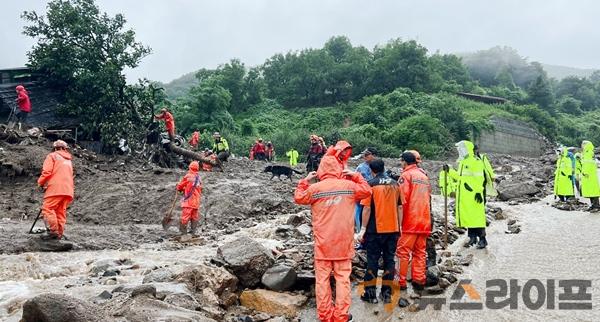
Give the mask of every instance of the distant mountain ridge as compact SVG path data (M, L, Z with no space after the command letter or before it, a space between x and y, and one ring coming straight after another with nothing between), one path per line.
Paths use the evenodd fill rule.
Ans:
M559 80L569 76L586 77L591 76L594 71L599 69L587 69L571 67L558 65L544 64L542 63L543 68L547 73L549 77L554 78Z

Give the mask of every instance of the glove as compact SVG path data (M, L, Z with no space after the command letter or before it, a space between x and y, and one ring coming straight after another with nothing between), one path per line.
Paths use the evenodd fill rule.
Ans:
M444 172L448 172L450 168L450 166L448 164L444 164L442 168Z
M38 186L38 190L43 193L45 192L45 188L42 186Z
M565 173L561 171L561 175L563 176L567 176L566 175Z
M464 183L464 185L465 189L469 191L470 192L474 191L473 190L467 183Z
M366 227L361 227L360 233L354 234L354 239L355 243L362 243L364 238L364 236L366 232Z
M474 198L476 202L480 204L483 203L483 198L481 193L476 193Z

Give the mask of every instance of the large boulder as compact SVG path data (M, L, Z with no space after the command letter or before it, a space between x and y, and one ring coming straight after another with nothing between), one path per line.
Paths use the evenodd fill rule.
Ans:
M225 263L227 268L237 276L241 284L245 287L253 287L259 284L262 276L266 271L270 267L274 264L274 259L270 251L254 240L248 237L241 237L218 247L218 254Z
M240 296L241 304L248 308L274 315L284 315L290 318L292 318L296 316L300 309L307 301L307 297L303 295L294 295L286 293L282 293L261 289L254 290L244 290Z
M227 291L234 292L237 288L238 279L224 268L220 267L209 266L202 264L189 267L175 277L176 281L187 284L189 288L195 292L201 293L206 288L211 289L216 295L221 296Z
M55 294L45 293L37 296L25 302L23 306L22 322L63 322L68 321L72 322L101 321L114 321L108 314L98 306L90 302L65 295L59 294Z
M272 290L277 291L282 291L287 290L295 284L297 278L297 274L295 270L289 266L283 265L277 265L268 269L263 275L261 281L263 285Z
M529 181L523 182L511 182L505 180L500 183L497 188L498 192L498 198L503 201L507 201L513 199L520 198L524 198L535 195L541 192L540 188L536 186L534 182Z
M213 322L216 320L208 317L205 313L191 310L173 305L148 296L136 296L138 297L121 298L125 301L114 301L108 306L112 312L113 316L119 317L127 321L180 321ZM172 303L183 304L180 300L173 299Z

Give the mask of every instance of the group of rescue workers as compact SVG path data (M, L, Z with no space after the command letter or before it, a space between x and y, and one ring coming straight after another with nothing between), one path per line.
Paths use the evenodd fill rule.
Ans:
M584 198L589 198L591 204L589 211L595 212L600 211L600 187L598 180L597 165L594 150L594 145L589 141L583 141L581 144L581 152L577 152L573 147L569 148L563 147L557 150L558 156L554 178L554 195L559 198L560 202L567 202L571 200L575 200L575 192L578 191L580 196Z
M322 321L350 321L352 259L356 248L367 249L367 269L364 276L365 287L361 299L369 303L392 302L392 285L397 285L401 291L407 290L407 275L410 263L412 290L419 292L424 289L427 281L428 242L433 226L431 211L431 187L428 175L420 166L422 158L417 150L406 151L400 156L401 174L397 175L386 169L375 148L369 147L361 153L364 162L354 171L348 168L348 160L352 154L352 147L347 141L340 141L326 149L324 139L312 134L306 160L308 175L299 181L294 194L295 203L311 206L314 243L314 262L318 319ZM454 212L457 226L467 228L469 241L463 246L481 249L487 247L486 230L486 197L497 195L493 185L495 176L487 155L479 153L476 146L470 141L460 141L455 145L458 153L457 168L445 165L439 175L439 186L443 195L455 198ZM41 238L60 240L64 234L67 208L73 199L74 189L72 157L66 142L58 140L53 143L53 151L45 158L41 175L37 182L44 195L41 212L48 230ZM561 148L555 174L555 193L563 202L575 196L574 187L579 188L581 196L591 199L591 209L599 209L600 190L594 148L591 142L583 141L580 154L573 149ZM194 161L189 164L189 170L176 186L176 190L183 194L181 201L182 211L179 228L182 234L190 233L197 234L202 186L200 170L211 171L207 165ZM227 161L230 154L228 142L215 131L212 150L206 149L202 152L205 157ZM173 115L166 109L162 109L156 119L165 121L167 132L171 140L176 136ZM259 160L270 160L273 156L259 138L252 149L253 157ZM292 167L297 165L299 152L292 148L286 154ZM380 260L384 262L380 294L375 293ZM188 144L196 149L200 142L200 132L195 130ZM336 295L334 304L330 280L332 273L335 278ZM408 300L401 295L398 306L408 306ZM25 100L21 98L24 89L17 88L19 105Z
M298 183L294 197L297 203L311 206L314 241L317 310L320 321L350 321L349 309L351 301L349 276L352 270L352 260L357 243L367 251L367 269L364 276L364 292L360 299L369 303L391 303L394 280L397 273L400 291L407 290L407 275L410 262L413 290L420 292L426 286L427 241L432 231L431 204L431 187L428 175L420 166L421 158L417 150L405 151L400 158L402 172L398 177L385 169L384 161L378 158L375 148L368 148L362 152L363 161L354 172L347 168L347 161L352 153L352 147L347 141L340 141L334 146L329 147L322 156L316 172L312 172ZM456 144L459 156L457 171L445 165L440 175L441 189L445 193L456 197L456 226L468 228L469 238L466 248L477 244L477 248L484 248L488 245L485 234L486 220L485 211L486 191L493 181L494 175L486 156L478 154L472 142L462 141ZM380 294L375 293L380 259L384 263ZM336 281L336 294L334 305L329 278L332 272ZM400 297L399 307L410 304L405 297ZM399 263L396 273L396 256ZM314 140L314 145L319 145L318 140Z
M273 162L275 157L275 149L273 144L270 140L265 144L262 138L258 138L250 150L250 160L255 160Z

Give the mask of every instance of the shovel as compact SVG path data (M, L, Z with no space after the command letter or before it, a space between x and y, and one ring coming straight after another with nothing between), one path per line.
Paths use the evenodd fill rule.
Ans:
M30 234L34 234L35 232L33 230L36 224L39 219L42 212L42 211L41 207L37 215L37 216L34 221L28 233Z
M172 204L168 212L166 213L165 214L162 220L162 226L165 231L168 230L169 227L172 221L172 214L177 200L177 196L178 192L176 189Z

